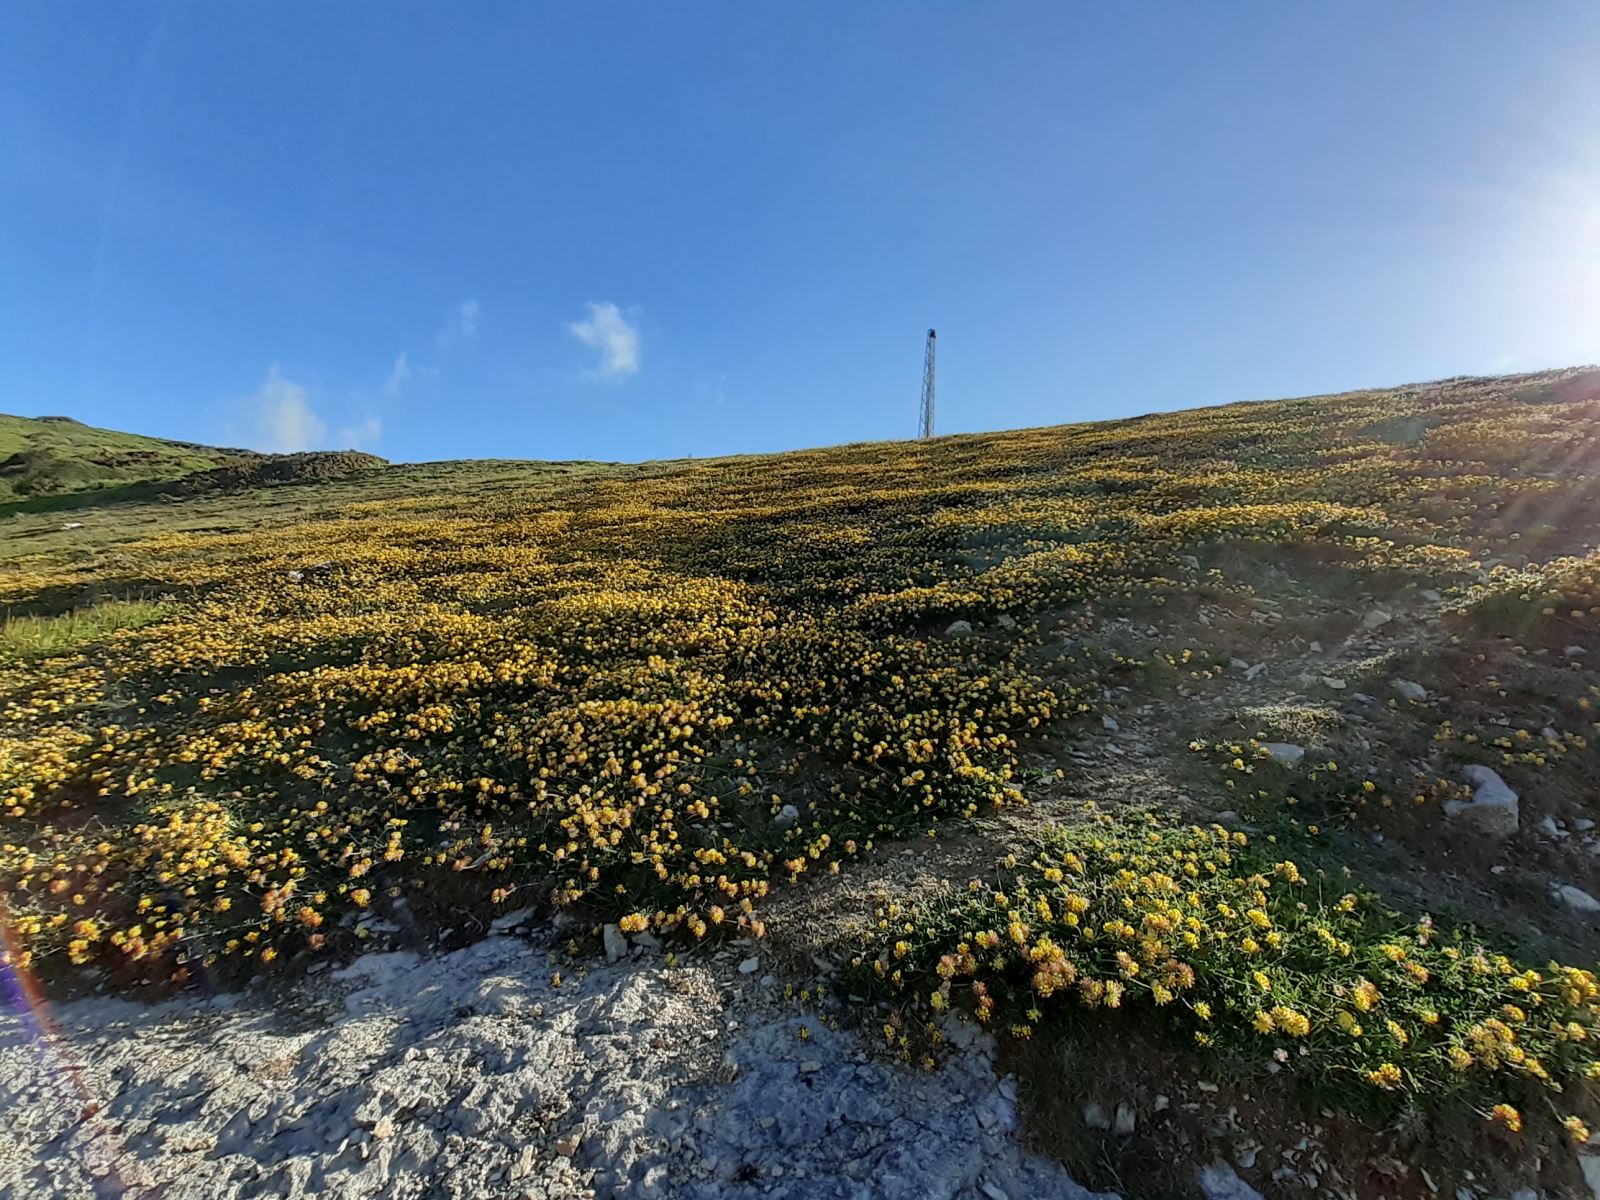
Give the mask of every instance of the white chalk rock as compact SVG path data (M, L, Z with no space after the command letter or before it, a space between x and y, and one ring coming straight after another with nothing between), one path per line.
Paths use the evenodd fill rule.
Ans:
M1203 1195L1209 1200L1263 1200L1261 1194L1243 1180L1231 1166L1224 1162L1218 1161L1197 1171L1196 1181Z
M608 962L614 963L622 961L629 953L629 944L627 940L622 934L618 925L609 923L603 926L602 934L605 956Z
M1304 747L1286 743L1268 742L1261 743L1260 747L1272 761L1291 767L1300 764L1306 753Z
M1479 764L1470 764L1463 769L1463 775L1476 786L1473 801L1448 801L1443 808L1447 816L1460 819L1492 838L1508 838L1517 832L1519 825L1519 797L1494 770Z
M1393 690L1404 699L1411 701L1424 701L1427 697L1427 689L1420 684L1410 680L1396 679L1392 685Z
M1575 912L1588 914L1600 911L1600 901L1584 890L1570 884L1560 884L1554 890L1554 895L1557 901Z

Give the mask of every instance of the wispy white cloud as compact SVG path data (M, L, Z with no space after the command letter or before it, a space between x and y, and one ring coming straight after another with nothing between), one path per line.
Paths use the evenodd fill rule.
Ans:
M373 445L381 438L382 427L379 417L369 416L352 425L338 427L330 439L328 423L316 412L309 388L283 376L279 364L273 364L261 386L243 401L247 443L255 449L275 453L293 453L321 449L347 449Z
M361 449L372 446L382 439L382 420L375 416L369 416L354 425L341 427L335 431L329 443L329 449Z
M291 453L311 449L321 444L327 432L326 424L312 409L308 390L302 385L283 377L277 364L273 364L264 383L247 401L252 417L255 448L278 453Z
M385 394L392 397L397 395L415 373L409 362L407 353L402 351L394 361L390 374L383 388Z
M479 302L475 299L467 299L459 302L448 310L444 321L435 338L438 345L445 348L458 347L474 339L478 332L478 322L481 310Z
M598 366L585 374L592 378L619 378L637 373L640 367L640 336L638 328L630 323L616 304L609 302L589 302L589 320L569 323L566 329L584 344L600 351ZM638 310L629 310L636 316Z

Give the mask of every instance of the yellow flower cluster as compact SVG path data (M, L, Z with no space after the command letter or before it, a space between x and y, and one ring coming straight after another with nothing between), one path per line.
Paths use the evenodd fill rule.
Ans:
M418 494L357 502L303 493L312 514L235 531L165 533L78 558L8 556L0 573L0 604L45 619L84 593L163 597L155 622L38 655L0 657L0 880L24 965L95 967L131 982L321 951L397 915L484 918L531 903L582 906L635 932L759 934L768 889L949 820L1024 801L1038 757L1071 722L1094 718L1110 674L1146 670L1212 678L1191 648L1143 661L1077 643L1104 616L1186 603L1200 587L1245 600L1253 574L1200 568L1198 556L1305 553L1355 569L1424 578L1464 570L1509 536L1522 500L1579 512L1590 483L1566 469L1512 478L1494 465L1507 428L1534 446L1588 420L1582 400L1507 397L1502 384L1458 383L1417 395L1364 392L1333 406L1290 402L1169 414L1140 421L653 466L619 477L477 484L421 473ZM1273 1026L1269 1036L1330 1037L1335 1016L1305 1001L1277 968L1292 945L1352 961L1360 944L1332 917L1320 932L1282 912L1276 897L1303 886L1291 863L1236 877L1232 844L1210 834L1152 875L1130 864L1109 892L1080 886L1093 846L1069 850L975 931L995 934L959 977L1023 955L1041 996L1114 1007L1127 1001ZM1239 961L1244 1010L1202 990L1204 956L1222 947ZM1367 970L1388 1005L1440 968L1410 960ZM1593 569L1576 567L1561 621L1575 622ZM908 978L917 947L885 967Z
M1594 1043L1600 1035L1600 982L1592 972L1552 964L1538 971L1488 951L1463 934L1447 936L1428 918L1403 925L1356 893L1326 894L1326 884L1219 826L1175 828L1158 814L1115 817L1088 809L1080 822L1060 828L998 867L998 884L950 892L906 914L896 946L856 960L864 977L904 1003L970 1013L988 1023L1005 1013L1066 1003L1083 1008L1148 1006L1153 1016L1188 1027L1201 1047L1273 1050L1300 1069L1389 1091L1441 1094L1453 1088L1530 1084L1556 1091L1596 1069ZM1291 1042L1301 1048L1294 1057L1281 1054ZM895 971L878 970L892 953Z

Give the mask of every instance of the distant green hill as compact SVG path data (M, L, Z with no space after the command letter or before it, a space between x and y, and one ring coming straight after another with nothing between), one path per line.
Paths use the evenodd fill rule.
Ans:
M265 454L244 449L214 447L95 428L66 417L29 418L0 414L0 504L16 508L51 509L78 503L86 492L104 492L104 499L131 499L160 492L186 494L301 480L327 479L387 464L382 458L354 451Z
M215 448L95 428L66 417L29 418L0 414L0 499L37 497L124 484L174 480L195 472L263 457L248 450Z

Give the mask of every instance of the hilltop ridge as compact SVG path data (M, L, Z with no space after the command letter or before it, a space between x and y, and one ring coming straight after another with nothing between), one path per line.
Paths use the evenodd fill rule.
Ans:
M0 497L40 495L100 488L113 484L172 482L211 471L231 469L230 487L279 482L289 478L328 479L350 470L392 465L384 458L354 449L272 453L211 445L88 426L71 417L47 415L32 418L0 413ZM1590 365L1503 376L1457 376L1396 386L1283 398L1262 398L1052 426L945 434L934 440L989 438L1053 428L1068 431L1137 429L1141 424L1181 415L1249 411L1260 406L1382 402L1403 407L1412 402L1419 411L1436 408L1441 398L1493 392L1514 403L1600 403L1600 366ZM424 468L517 464L566 470L687 468L741 460L827 453L863 446L904 443L853 442L771 452L621 463L592 460L461 459L401 465ZM1381 436L1422 436L1440 420L1412 413L1397 418ZM181 493L207 490L204 484L174 488Z

